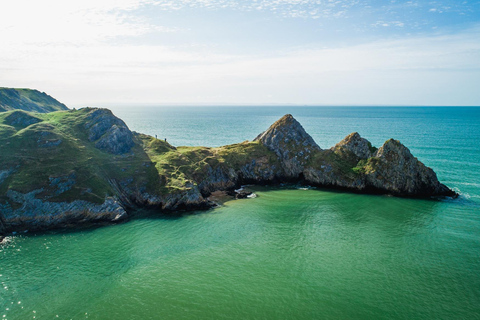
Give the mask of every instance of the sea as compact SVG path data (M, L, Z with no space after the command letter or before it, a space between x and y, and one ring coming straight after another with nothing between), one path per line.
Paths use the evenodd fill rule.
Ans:
M251 140L285 114L291 113L322 148L330 148L350 133L355 131L379 148L388 138L399 139L420 160L436 172L440 181L460 193L459 199L427 200L399 198L385 195L366 195L288 185L273 187L258 186L253 188L257 198L227 201L215 209L170 216L154 211L141 211L131 220L122 224L83 229L20 234L8 237L8 244L0 248L0 319L365 319L480 319L480 107L359 107L239 106L233 107L123 106L110 108L133 130L164 139L176 146L218 146Z

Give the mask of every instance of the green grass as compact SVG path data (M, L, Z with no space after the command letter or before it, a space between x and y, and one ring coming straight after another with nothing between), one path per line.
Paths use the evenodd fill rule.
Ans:
M366 160L360 160L354 168L353 167L354 172L361 174L367 174L371 173L375 171L378 163L380 161L378 158L372 157Z
M356 169L357 164L359 161L355 154L349 151L342 148L338 148L333 151L328 149L316 152L310 160L309 165L314 168L320 169L322 165L330 165L335 174L348 178L353 179L357 178L357 175L361 173L360 171Z
M155 175L155 168L142 165L151 161L140 146L136 145L128 155L114 155L95 148L94 143L89 141L84 127L87 120L87 116L91 109L75 110L33 115L43 121L23 128L5 125L6 118L15 111L6 112L0 115L0 170L15 168L16 172L0 185L0 195L4 195L9 188L24 193L43 188L44 192L38 195L38 197L53 193L54 189L50 184L49 178L69 175L73 171L76 175L76 184L72 189L50 199L50 201L59 201L86 200L98 203L103 203L105 196L112 195L116 192L109 183L109 179L120 181L131 178L131 187L138 187L148 184L151 175ZM58 146L42 147L45 142L59 140L63 141Z
M241 172L242 168L255 163L254 171L281 167L278 157L260 142L246 142L214 148L202 147L174 147L164 141L142 134L134 134L135 145L128 154L120 155L111 154L98 149L88 139L88 133L85 127L90 113L95 109L85 108L78 110L61 111L44 114L12 111L0 114L0 147L2 151L0 155L1 170L16 168L15 172L0 185L0 195L4 195L10 189L24 193L40 189L44 190L36 196L51 201L62 201L85 200L97 203L103 202L106 196L116 195L118 183L133 190L141 190L152 195L162 195L186 191L194 185L208 178L212 170ZM334 172L353 178L358 174L356 157L351 152L325 150L313 153L308 164L318 168L323 164L332 164ZM50 179L67 176L74 173L76 182L70 190L55 195L56 187L51 185ZM39 122L26 126L20 125L12 126L7 124L16 112L15 116L35 117ZM60 140L60 145L44 147L46 144ZM0 201L7 201L5 196L0 196Z
M8 111L18 109L29 111L43 113L69 109L66 106L45 93L30 89L4 88L0 86L0 111Z
M187 190L189 186L207 178L209 170L215 170L219 168L227 170L228 169L239 170L246 165L256 161L279 165L278 160L274 153L258 142L247 142L225 146L217 148L199 147L182 147L174 148L165 142L146 135L137 135L142 142L144 149L150 159L154 164L160 178L156 180L164 181L159 190L162 194Z

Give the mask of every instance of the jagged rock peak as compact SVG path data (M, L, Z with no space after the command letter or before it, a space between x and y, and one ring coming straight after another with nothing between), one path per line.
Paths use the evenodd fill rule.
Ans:
M284 145L293 144L296 146L311 147L311 148L320 149L311 136L307 133L299 122L290 114L286 114L269 127L266 131L257 136L253 141L260 141L268 147L275 151L279 147Z
M314 152L321 150L310 135L304 129L301 125L290 113L281 118L272 125L264 132L255 138L254 141L259 141L269 149L277 154L281 161L286 174L290 177L297 177L303 170L304 166Z
M392 139L389 139L379 148L376 154L377 157L382 158L388 158L386 159L390 161L395 159L392 158L396 156L400 156L405 159L409 159L414 158L409 149L400 142L400 141Z
M439 182L435 173L432 169L426 166L415 157L411 153L409 149L397 140L389 139L379 149L373 159L378 159L373 166L373 170L368 171L366 178L369 183L379 189L387 190L394 194L412 196L430 196L430 195L455 197L456 193L444 185Z
M349 151L353 153L360 159L368 159L373 155L376 150L369 141L361 137L358 132L353 132L347 136L333 147L332 150L336 150L341 149Z

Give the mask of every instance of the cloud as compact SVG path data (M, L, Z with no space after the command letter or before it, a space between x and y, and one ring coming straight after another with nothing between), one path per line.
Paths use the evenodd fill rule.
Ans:
M255 1L189 0L168 1L150 0L87 0L77 3L55 0L36 1L19 0L7 2L0 13L0 32L2 43L0 54L0 84L4 86L31 87L46 91L73 106L96 103L117 102L136 103L140 102L217 103L299 103L304 104L327 103L360 104L377 103L416 104L453 104L457 101L464 104L480 104L478 89L474 87L480 77L480 27L453 34L415 37L406 36L393 40L379 40L361 44L336 47L321 44L292 48L285 44L281 50L257 51L249 54L227 53L222 46L201 44L193 45L185 41L169 46L156 42L141 41L137 42L109 41L116 38L145 36L157 32L177 32L176 29L157 25L138 14L141 10L154 6L169 10L180 10L188 6L207 8L234 8L238 10L266 10L290 17L308 15L313 17L343 12L361 4L357 1L335 0L314 1L298 0L261 0ZM402 29L404 22L396 19L377 19L377 27L392 26Z
M16 51L1 50L0 61L11 61L0 69L0 81L41 88L50 87L59 98L66 97L65 102L77 105L119 102L126 103L153 102L174 103L288 103L311 104L319 103L356 104L381 103L410 104L447 104L480 102L480 98L474 85L480 77L480 27L455 35L444 35L401 39L393 41L382 40L359 45L331 48L305 48L280 52L268 56L219 54L212 49L200 47L178 49L161 46L135 46L131 45L111 46L104 44L91 47L59 47L49 46L29 48L35 54L21 59Z
M153 3L160 8L167 10L179 10L187 8L234 9L244 11L269 11L284 17L301 18L338 17L342 16L351 8L359 5L361 2L357 0L242 0L240 1L232 0L156 0Z
M95 1L91 0L73 1L51 0L40 1L30 0L17 0L4 3L0 12L0 26L2 41L8 44L42 43L47 44L57 43L79 45L121 36L137 36L148 32L152 30L159 31L158 27L151 26L139 17L127 15L126 13L150 2L146 0L109 0Z

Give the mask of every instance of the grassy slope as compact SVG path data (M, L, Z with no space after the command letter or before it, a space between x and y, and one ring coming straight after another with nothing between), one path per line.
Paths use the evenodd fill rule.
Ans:
M15 173L8 178L0 186L0 200L9 188L23 193L44 187L46 195L54 191L48 179L75 173L76 183L72 189L54 197L49 201L59 201L79 199L99 203L103 202L106 195L112 195L114 191L107 179L114 178L118 180L133 178L135 184L145 183L147 178L154 173L154 168L142 165L150 160L139 146L134 147L131 154L125 155L115 155L104 152L94 147L94 143L88 141L87 134L84 127L89 109L82 109L77 111L63 111L43 114L20 111L12 111L0 114L0 170L15 168ZM14 113L20 113L38 118L42 121L25 127L21 125L14 126L8 125L8 118ZM44 146L50 142L56 142L59 138L63 141L57 146Z
M18 109L43 113L69 109L66 106L45 93L30 89L0 88L0 111L6 111Z
M143 147L149 158L155 165L161 179L163 179L160 188L160 193L168 193L186 189L186 184L193 183L198 183L207 177L209 169L230 168L237 170L255 160L264 158L271 164L278 164L278 160L274 153L258 142L246 142L214 148L204 147L182 147L174 148L165 142L146 135L137 135L142 142Z
M6 193L9 188L24 193L43 188L44 192L36 197L49 196L49 201L72 201L77 199L100 203L104 201L105 196L116 194L115 184L110 183L112 179L133 189L142 190L154 195L158 195L183 191L189 188L191 183L198 183L207 177L209 169L220 167L238 169L254 160L263 159L274 164L278 161L274 153L258 142L246 142L217 148L197 147L183 147L175 148L164 141L142 134L135 134L134 138L136 143L130 153L123 155L114 155L95 148L94 143L89 141L85 127L88 115L93 109L84 109L54 112L50 113L31 113L19 110L0 113L0 171L14 168L15 172L0 184L0 202L7 201ZM50 198L56 189L51 183L51 178L74 176L76 180L74 188ZM15 207L21 204L10 204Z

